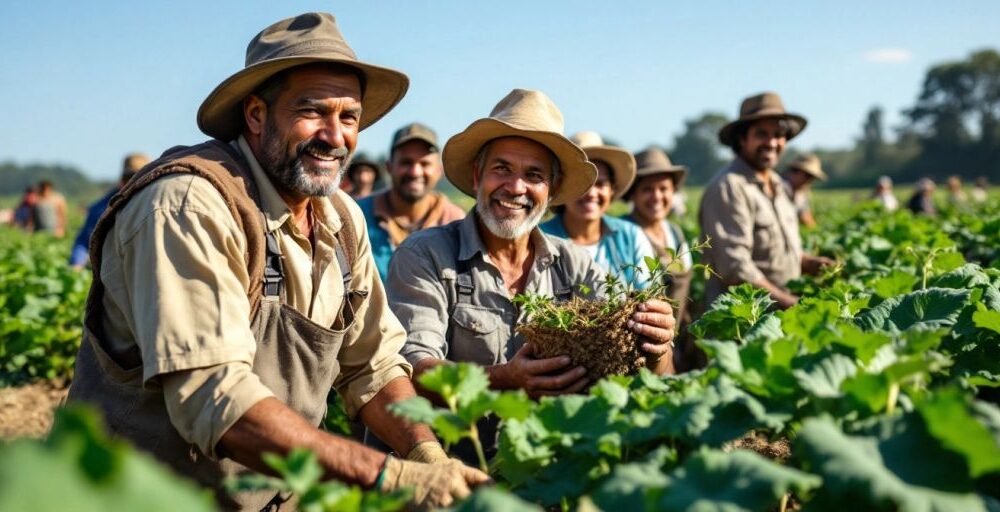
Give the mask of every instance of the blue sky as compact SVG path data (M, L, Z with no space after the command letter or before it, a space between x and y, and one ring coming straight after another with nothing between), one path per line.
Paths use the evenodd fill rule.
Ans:
M857 136L864 113L875 103L884 106L893 125L900 109L913 103L926 69L936 62L964 58L975 49L1000 46L1000 1L769 2L747 1L643 2L508 0L503 2L401 1L158 1L136 2L5 0L0 5L0 160L73 164L93 178L113 179L124 153L136 149L157 155L169 146L203 141L194 119L198 106L215 85L242 66L246 44L259 30L279 19L314 9L334 12L347 39L362 59L402 70L412 78L409 94L391 114L361 134L358 149L383 153L393 130L408 122L420 119L446 139L489 111L512 87L543 89L563 111L569 133L588 128L612 136L629 149L638 150L651 143L668 144L683 126L683 120L713 109L734 117L742 97L764 90L778 90L789 109L805 115L811 123L793 145L800 148L845 146Z

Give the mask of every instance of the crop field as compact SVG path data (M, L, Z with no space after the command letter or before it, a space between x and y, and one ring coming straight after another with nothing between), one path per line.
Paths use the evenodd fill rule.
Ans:
M1000 199L956 209L943 204L937 218L916 217L905 211L885 212L864 201L865 191L819 191L812 202L820 227L802 232L806 249L837 261L827 272L791 284L803 300L786 311L775 311L767 294L744 284L719 298L689 329L709 360L707 368L660 378L647 371L604 378L583 394L533 401L521 392L492 392L482 369L467 365L442 366L422 376L422 385L441 394L445 408L419 397L393 406L397 414L430 424L446 445L464 442L480 445L475 422L489 414L502 418L497 457L479 462L497 482L456 506L458 510L832 510L975 511L1000 509ZM48 414L70 379L90 275L65 266L70 241L31 236L0 226L0 433L4 437L41 437L48 429ZM0 443L0 510L61 510L59 503L78 503L81 510L212 510L210 495L101 432L100 419L86 409L60 410L52 435L44 441L22 439ZM297 493L303 510L400 510L406 494L378 494L318 479L321 473L311 453L295 452L269 461L281 478L260 478L231 482L236 488L269 487ZM689 213L681 223L690 237L696 237L697 191L689 196ZM334 406L326 424L343 431L349 427ZM572 335L573 322L557 324Z

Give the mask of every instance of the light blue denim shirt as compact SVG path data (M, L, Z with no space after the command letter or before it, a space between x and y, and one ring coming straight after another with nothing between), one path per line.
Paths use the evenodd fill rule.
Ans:
M598 243L595 260L599 266L623 279L634 287L640 289L648 287L648 274L645 270L637 275L633 268L626 267L626 265L637 265L641 268L645 269L644 257L656 258L652 245L639 227L625 220L606 215L601 218L605 233ZM539 226L543 232L560 238L569 239L563 220L563 215L557 215Z

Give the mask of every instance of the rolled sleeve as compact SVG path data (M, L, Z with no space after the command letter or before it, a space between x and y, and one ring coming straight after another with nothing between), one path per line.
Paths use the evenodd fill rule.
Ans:
M432 258L419 248L405 243L397 249L391 262L387 282L390 307L406 329L406 342L400 352L413 366L423 359L447 359L448 343L446 337L448 318L448 303L445 289L434 267Z
M701 224L703 235L710 240L710 248L706 250L712 257L708 260L725 284L734 284L745 282L759 282L764 276L753 262L752 255L754 220L749 209L748 200L732 183L723 180L707 188L702 199Z
M346 411L352 418L393 379L411 376L412 366L399 354L407 337L399 320L391 312L388 305L385 290L379 277L361 212L355 204L352 209L356 231L361 236L357 258L353 266L351 286L353 290L368 290L368 296L355 313L355 322L348 330L338 358L342 370L333 385L343 398Z
M165 405L172 424L183 439L199 448L204 454L213 459L217 458L216 447L224 434L256 403L274 395L252 371L248 363L228 363L211 367L177 372L162 376L161 380Z

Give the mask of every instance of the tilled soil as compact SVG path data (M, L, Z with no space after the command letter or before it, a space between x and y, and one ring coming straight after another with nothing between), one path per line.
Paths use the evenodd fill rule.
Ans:
M743 437L725 445L723 449L727 451L738 449L744 449L753 451L762 456L778 463L782 463L790 457L791 453L791 448L789 440L783 437L771 442L766 435L756 432L750 432Z
M5 440L24 437L35 438L40 438L45 436L51 428L54 410L62 403L67 393L67 387L66 383L54 381L42 381L15 387L0 388L0 439Z

